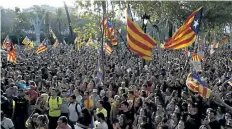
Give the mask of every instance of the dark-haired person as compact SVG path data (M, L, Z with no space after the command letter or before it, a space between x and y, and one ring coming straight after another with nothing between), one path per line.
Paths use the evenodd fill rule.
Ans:
M209 127L210 125L211 129L220 129L221 127L219 123L216 119L216 111L214 110L210 110L208 113Z
M100 100L97 102L97 105L96 114L100 113L104 114L104 117L107 118L107 111L103 106L103 104L104 102Z
M77 103L76 98L76 96L75 95L71 95L70 98L69 103L70 101L69 107L68 105L69 117L69 123L72 128L73 129L74 129L74 126L75 124L78 120L80 116L81 108L81 106Z
M67 117L63 116L61 116L58 120L58 122L57 120L58 125L56 129L71 129L70 125L68 125L68 121Z
M108 129L108 126L105 120L104 114L103 113L99 113L96 115L99 122L101 122L97 125L96 129Z
M25 123L27 119L29 112L29 101L25 98L25 94L23 89L19 89L19 93L18 97L16 97L14 98L15 104L14 116L15 124L15 128L18 129L25 129Z
M132 127L134 115L133 114L129 109L129 103L127 101L123 101L121 104L121 110L120 114L124 114L126 117L127 123L130 127L131 129Z
M47 116L45 115L39 115L37 118L36 122L38 126L38 129L48 129L48 127L49 121Z
M62 99L58 96L57 97L58 92L57 90L53 88L52 90L51 88L51 96L49 96L46 103L47 103L47 106L49 110L48 116L49 120L49 129L55 129L57 125L57 121L61 114L60 108L62 103Z
M15 129L14 126L14 125L11 119L10 119L6 117L5 116L4 112L2 110L1 113L1 129Z

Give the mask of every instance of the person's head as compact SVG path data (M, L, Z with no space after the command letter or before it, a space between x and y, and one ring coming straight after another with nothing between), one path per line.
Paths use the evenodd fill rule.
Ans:
M68 120L67 117L63 116L59 117L59 118L57 122L57 125L61 128L66 128L67 124L68 124Z
M99 109L103 108L103 104L104 102L100 100L97 102L97 108L101 108Z
M163 111L163 107L162 104L158 104L160 105L157 105L157 110L158 112L162 112Z
M208 113L208 118L211 122L211 120L215 120L216 116L216 111L214 110L210 110L209 115Z
M24 97L25 95L25 94L23 89L19 89L18 92L18 94L20 97Z
M67 92L64 88L61 93L61 97L66 97L67 96Z
M155 117L155 123L158 124L162 121L162 117L158 115Z
M225 119L226 121L230 119L231 119L231 114L227 112L226 114L225 112Z
M89 97L89 92L86 91L84 94L84 99L88 99Z
M128 96L131 97L134 95L134 92L130 90L129 92L128 90Z
M37 118L39 115L40 114L36 113L32 115L31 120L34 124L35 123L37 122Z
M36 121L37 125L41 125L48 124L48 119L46 115L40 115L38 116Z
M51 91L51 96L57 96L58 92L55 88L52 88Z
M196 115L198 112L197 104L195 103L189 103L188 106L188 112L192 115Z
M202 125L198 128L201 129L209 129L206 125Z
M171 119L175 122L178 122L180 118L180 115L178 113L174 113L171 115Z
M183 120L179 120L179 122L177 126L177 129L185 129L185 124Z
M72 103L76 102L76 96L75 95L71 95L70 98L70 103Z
M98 113L97 116L98 121L101 122L105 121L105 118L103 113Z
M93 89L93 95L96 96L97 96L97 89Z
M123 101L121 104L121 107L123 111L127 111L129 106L129 103L127 101Z

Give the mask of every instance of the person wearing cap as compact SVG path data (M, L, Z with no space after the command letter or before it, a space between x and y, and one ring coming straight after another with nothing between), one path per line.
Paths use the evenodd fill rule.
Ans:
M97 93L97 89L93 89L93 92L91 96L90 97L93 101L93 105L95 110L97 107L97 103L100 99L100 97Z

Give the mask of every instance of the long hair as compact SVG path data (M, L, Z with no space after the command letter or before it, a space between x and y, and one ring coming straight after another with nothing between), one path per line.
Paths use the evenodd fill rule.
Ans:
M47 125L48 125L49 121L47 115L40 115L36 118L42 121L42 124Z

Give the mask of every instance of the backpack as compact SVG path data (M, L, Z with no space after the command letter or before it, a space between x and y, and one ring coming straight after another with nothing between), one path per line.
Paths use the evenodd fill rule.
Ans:
M80 115L78 111L77 106L79 105L76 101L75 110L77 112L78 118L79 120ZM71 103L69 103L68 106L69 107Z
M48 108L49 106L49 102L51 97L49 95L48 100ZM58 95L56 98L57 98L57 104L58 106L59 99Z

